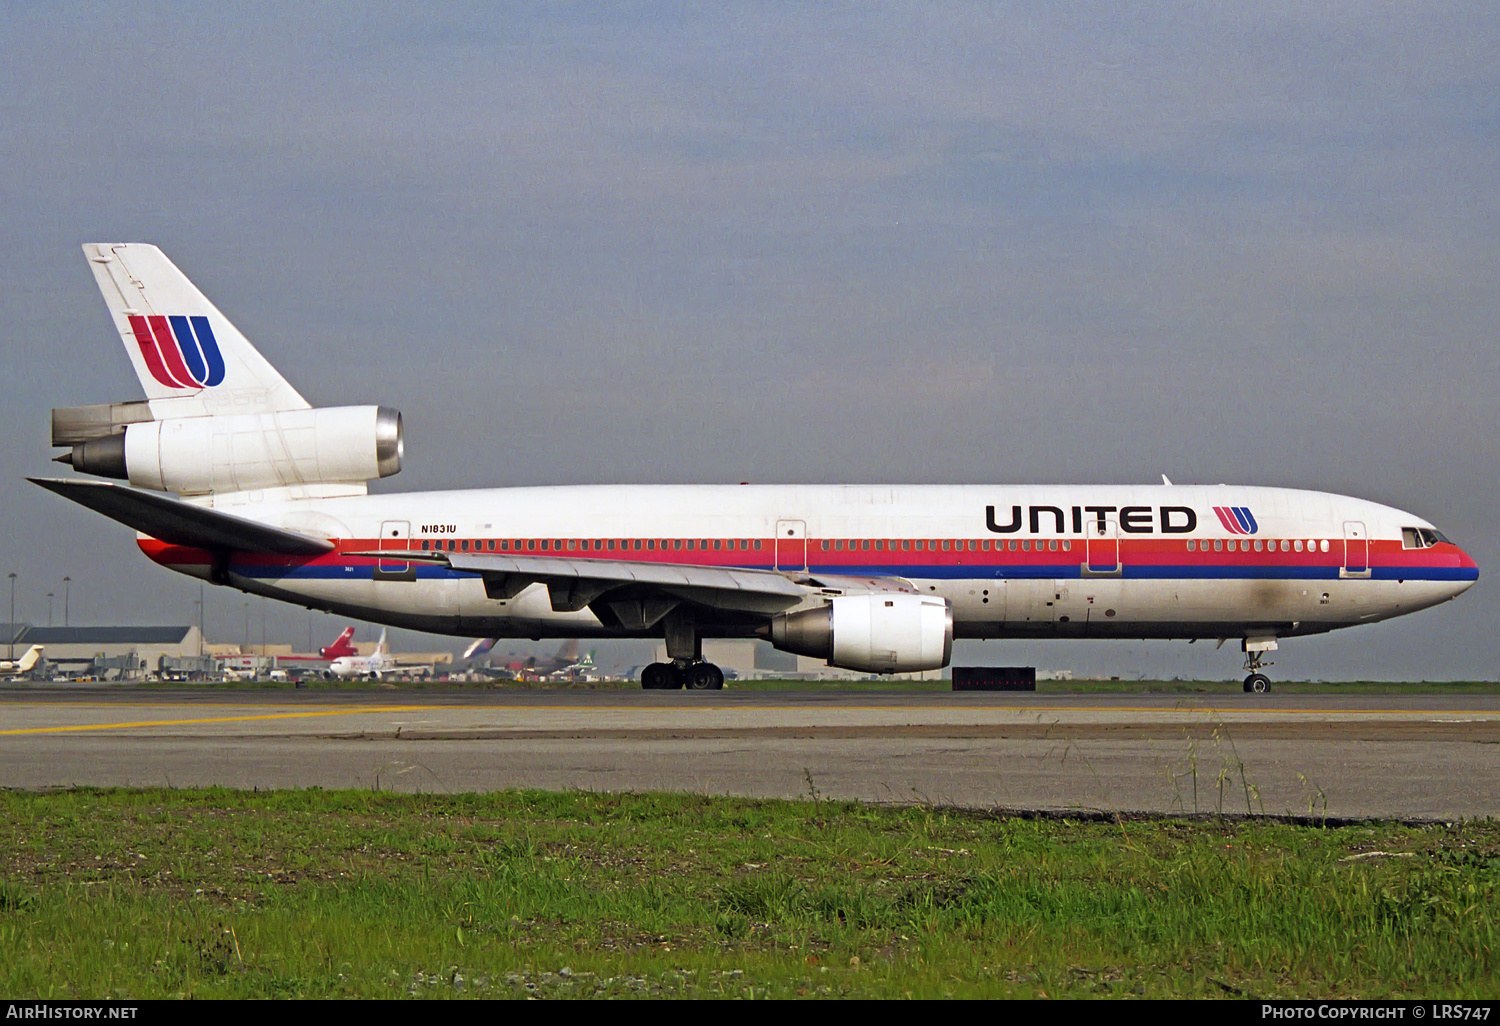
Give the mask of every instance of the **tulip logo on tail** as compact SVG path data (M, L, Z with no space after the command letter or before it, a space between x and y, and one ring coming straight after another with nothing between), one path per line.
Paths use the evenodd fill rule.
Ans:
M155 380L168 388L191 389L216 386L224 380L225 364L206 316L155 316L129 315L128 320L147 366Z
M1231 534L1254 534L1258 532L1258 525L1248 507L1213 507L1214 511L1224 528Z

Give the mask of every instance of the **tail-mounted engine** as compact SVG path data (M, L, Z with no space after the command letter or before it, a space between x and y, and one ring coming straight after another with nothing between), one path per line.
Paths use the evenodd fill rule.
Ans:
M908 594L873 594L836 597L825 607L778 615L771 622L771 642L777 649L827 660L830 665L854 670L879 673L913 672L942 669L951 659L953 636L952 606L946 599Z
M397 410L374 406L287 410L273 413L151 419L143 403L53 411L53 444L72 446L71 452L58 459L85 473L128 480L134 486L189 495L232 492L314 484L359 484L400 471L404 449L402 418Z

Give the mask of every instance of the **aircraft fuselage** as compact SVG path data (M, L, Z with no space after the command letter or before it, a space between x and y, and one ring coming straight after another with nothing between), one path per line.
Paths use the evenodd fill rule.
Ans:
M431 492L220 506L225 512L335 540L335 551L318 557L235 554L228 566L230 583L247 591L378 622L461 636L534 637L660 636L658 631L607 624L588 608L559 612L541 583L504 598L491 595L479 575L398 556L402 552L493 553L776 571L800 582L830 579L804 606L843 592L840 579L894 578L951 603L956 638L1094 637L1185 638L1304 635L1385 619L1443 602L1472 586L1479 572L1473 560L1419 517L1369 501L1310 491L1238 486L846 486L577 486ZM192 576L209 577L211 554L142 537L140 546L155 561ZM759 619L738 609L716 617L710 607L696 617L704 636L750 636ZM393 550L390 559L354 554Z

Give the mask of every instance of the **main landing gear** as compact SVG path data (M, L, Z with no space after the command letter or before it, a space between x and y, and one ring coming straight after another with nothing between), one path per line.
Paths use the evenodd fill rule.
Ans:
M718 666L703 660L702 639L695 623L688 617L668 615L664 623L664 637L669 661L649 664L642 673L642 688L649 690L670 690L683 689L704 691L723 690L724 674Z
M666 641L666 653L669 663L652 663L640 672L640 687L650 691L678 691L685 687L689 691L724 691L724 671L703 659L703 638L692 619L681 615L667 615L661 633Z
M674 663L651 663L642 672L642 688L648 690L722 690L724 683L723 671L714 664L699 660L680 667Z
M1247 637L1242 643L1242 649L1246 654L1244 667L1250 674L1245 678L1243 688L1245 693L1263 694L1271 691L1271 680L1261 671L1265 654L1278 648L1275 637Z

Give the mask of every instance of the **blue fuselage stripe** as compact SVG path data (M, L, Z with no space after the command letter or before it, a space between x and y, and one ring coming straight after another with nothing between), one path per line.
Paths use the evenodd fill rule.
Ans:
M814 564L808 573L843 576L870 577L892 576L931 580L1084 579L1084 575L1078 562L1065 564L961 565L853 565ZM1151 565L1126 563L1118 577L1135 580L1339 580L1342 568L1336 566L1307 566ZM256 579L343 580L372 580L377 568L373 563L344 564L319 562L293 566L233 562L230 566L235 574ZM1418 566L1371 566L1369 579L1417 581L1477 581L1478 568ZM454 571L446 567L418 564L414 568L417 580L438 580L477 577L475 573ZM1093 573L1113 572L1117 567L1096 565ZM772 565L744 565L746 569L769 571Z

